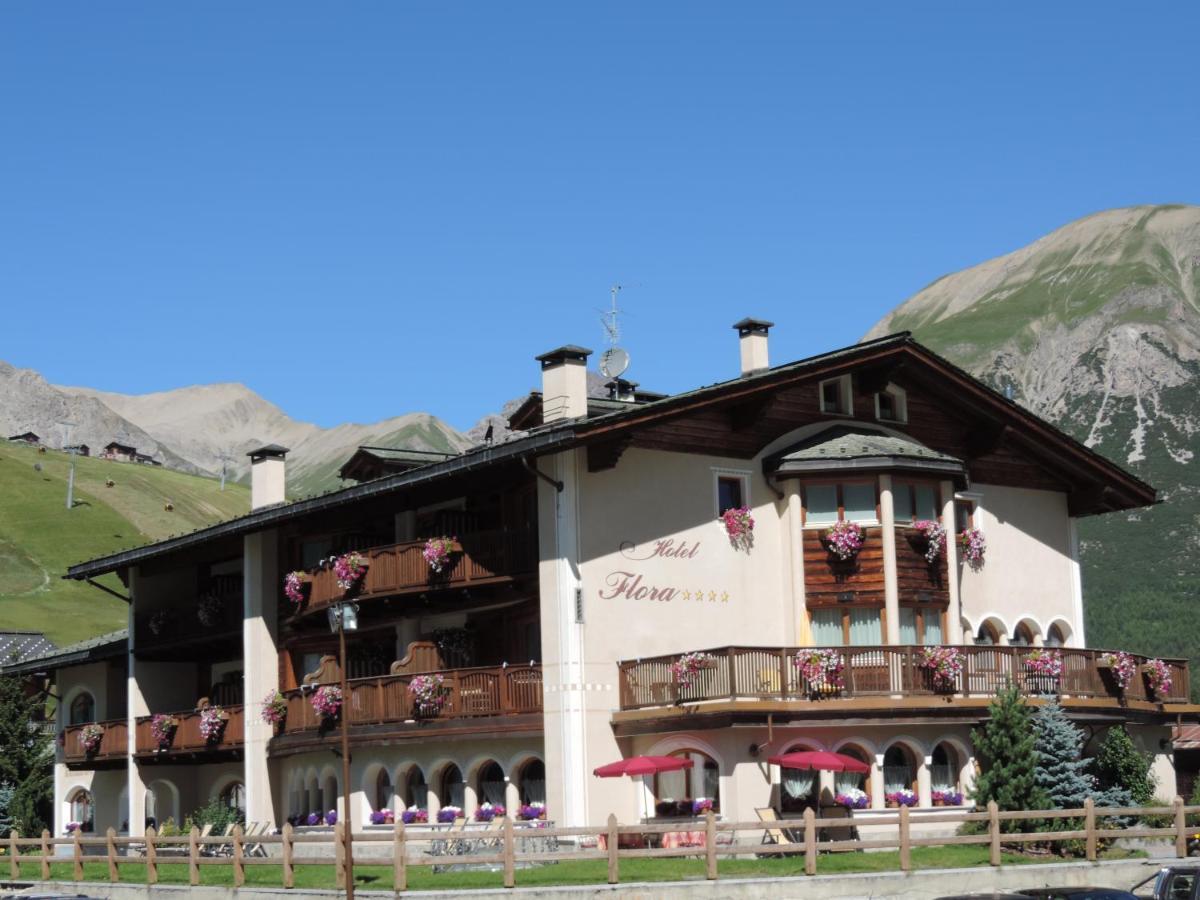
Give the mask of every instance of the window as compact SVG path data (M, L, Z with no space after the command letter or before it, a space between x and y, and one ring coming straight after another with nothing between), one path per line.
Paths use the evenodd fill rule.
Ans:
M851 392L851 376L847 375L819 382L820 409L822 413L837 415L852 415Z
M869 775L851 772L836 772L834 776L834 788L835 794L844 792L850 789L862 789ZM839 749L838 753L851 757L869 765L873 762L866 752L857 746L853 745L846 745Z
M887 389L875 395L876 415L877 420L882 421L900 423L907 423L907 414L906 393L903 389L890 384Z
M95 721L95 705L93 697L88 692L82 692L72 700L69 711L69 724L73 725L89 723Z
M935 485L918 483L896 482L893 488L893 500L894 518L897 523L906 523L918 520L940 520L939 503L939 490Z
M876 607L850 606L814 609L811 614L812 639L815 646L874 646L883 643L882 611Z
M1058 624L1052 624L1048 632L1044 644L1050 647L1063 647L1065 644L1065 638L1062 630Z
M951 746L945 743L939 743L934 749L931 755L932 761L930 772L931 791L958 791L959 779L959 765L957 759L957 754Z
M486 763L479 771L477 791L477 799L480 804L486 802L496 805L503 805L506 799L505 794L506 785L502 769L495 761Z
M391 809L393 801L393 790L390 775L386 768L382 768L376 776L374 791L374 803L373 807L375 811L381 811Z
M681 750L668 754L673 757L690 758L693 762L693 768L669 772L658 773L655 777L654 794L656 799L655 814L661 816L689 816L693 814L693 802L699 799L712 799L715 813L720 811L719 784L719 771L716 762L701 751Z
M730 509L740 508L746 505L745 498L745 480L743 476L720 475L717 479L718 516Z
M521 769L519 781L519 791L521 802L527 804L536 802L544 804L546 796L545 785L546 779L544 762L535 759L525 764Z
M80 831L91 832L94 828L94 808L91 793L84 789L77 789L70 797L70 821L80 824Z
M989 622L985 622L980 625L975 638L975 644L983 646L994 646L999 644L999 637L997 632L993 625Z
M975 506L975 502L971 500L956 499L955 504L955 523L956 531L960 533L974 527Z
M899 609L900 641L901 645L936 645L943 643L943 630L942 625L943 609L933 608L904 606Z
M826 484L807 484L803 489L806 526L827 526L841 520L863 523L873 523L878 522L876 486L874 481Z
M222 790L219 796L222 805L232 810L236 810L244 813L246 807L245 798L245 789L243 783L236 781L231 783Z
M820 775L816 770L805 770L780 767L780 811L786 814L802 813L805 808L812 807L815 811L819 809ZM785 753L802 752L811 752L814 748L801 744L789 747Z
M885 751L883 772L884 778L884 790L888 793L904 790L916 790L916 767L913 756L903 745L894 744Z
M465 786L461 772L456 765L452 764L444 769L439 780L439 798L441 806L455 806L461 809L465 801Z
M404 784L404 795L405 809L428 809L428 788L422 770L417 766L412 766L407 773Z
M1010 640L1010 645L1014 646L1027 647L1032 646L1034 642L1032 630L1025 622L1021 622L1016 627Z

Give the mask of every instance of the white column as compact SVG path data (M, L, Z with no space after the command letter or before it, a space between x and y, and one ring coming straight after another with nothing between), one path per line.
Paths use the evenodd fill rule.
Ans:
M958 643L958 636L962 634L959 572L957 561L956 519L953 482L947 480L941 482L940 488L943 503L942 516L942 524L947 534L947 545L946 549L948 590L949 596L946 628L943 637L943 642L951 644Z
M871 797L871 809L881 809L885 807L885 797L883 769L884 765L884 754L875 754L875 761L869 776L869 790Z
M520 792L517 784L510 777L506 777L505 792L505 804L507 815L511 818L515 820L520 806Z
M793 618L793 627L790 632L802 647L812 644L811 629L807 614L800 487L799 480L791 479L786 482L786 502L790 568L790 583L792 599L791 607Z
M138 670L135 657L135 614L137 607L139 591L139 572L137 567L130 567L128 588L131 599L128 612L128 626L127 725L129 738L127 755L128 788L127 792L128 806L127 814L130 836L142 836L145 832L145 805L146 785L134 754L136 749L136 721L139 716L149 715L150 711L138 681Z
M243 654L245 721L244 770L247 821L280 824L266 747L273 734L272 726L264 722L259 714L260 704L268 694L278 689L277 604L281 589L277 531L271 530L245 535L244 540L243 581L244 591Z
M894 507L891 475L883 472L879 477L880 495L881 537L883 557L886 624L886 637L888 645L899 645L900 639L898 569L897 570Z
M917 770L917 783L918 805L923 808L932 806L931 773L930 769L933 764L932 756L924 756Z
M1068 518L1068 537L1070 552L1070 573L1072 589L1072 604L1073 614L1072 633L1066 642L1075 647L1087 647L1084 628L1083 600L1080 561L1079 539L1076 518Z
M472 820L475 812L479 805L475 785L469 780L464 783L464 791L463 814L469 822Z

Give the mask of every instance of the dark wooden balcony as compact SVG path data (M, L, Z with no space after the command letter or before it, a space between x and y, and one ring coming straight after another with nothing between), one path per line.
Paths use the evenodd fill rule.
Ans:
M240 752L244 742L245 726L245 714L243 705L221 707L228 716L223 729L216 740L208 741L200 730L201 712L197 710L172 714L179 722L171 741L165 748L158 744L151 731L152 716L138 717L136 725L136 755L141 761L154 760L182 761L208 756L223 758L236 757Z
M465 534L459 537L460 550L452 554L449 564L439 573L434 573L422 555L426 539L374 547L360 552L369 567L359 584L348 593L339 587L331 565L312 571L306 599L298 611L300 615L321 611L348 596L361 600L451 588L463 588L508 582L516 576L535 573L538 559L535 533L528 529L496 529Z
M138 658L170 660L200 658L209 655L210 650L227 651L229 639L235 636L240 644L244 601L238 578L238 587L200 597L183 598L168 608L137 616L134 625L134 649Z
M68 767L74 769L92 769L115 768L126 764L128 749L128 724L126 718L92 723L70 725L64 729L62 741L63 759ZM87 752L81 740L83 730L89 725L98 725L104 729L98 748L92 753Z
M785 704L808 703L828 709L838 701L878 699L886 706L912 705L912 698L927 698L929 703L945 704L956 699L985 701L1010 682L1031 696L1054 695L1075 700L1107 701L1112 705L1188 704L1191 693L1187 660L1167 659L1173 683L1166 697L1154 696L1139 668L1148 658L1134 656L1140 671L1126 690L1121 691L1100 662L1104 650L1052 648L1062 655L1063 672L1056 678L1029 671L1025 661L1036 648L1012 646L958 646L963 671L948 685L935 685L931 671L921 666L923 647L901 646L825 648L842 656L841 687L806 681L795 661L798 652L811 652L813 648L765 648L727 647L703 651L713 658L696 673L689 684L680 684L671 667L683 654L675 654L618 663L621 710L728 701L778 701Z
M443 677L443 701L438 709L417 710L408 686L417 674L390 675L349 680L349 702L343 705L342 714L348 714L352 739L419 738L437 732L447 736L475 733L541 730L542 696L542 670L539 664L445 670L434 673ZM337 720L331 722L316 714L310 698L319 685L307 685L301 689L283 692L287 703L286 721L278 731L273 750L294 746L310 746L313 740L336 740L339 732Z

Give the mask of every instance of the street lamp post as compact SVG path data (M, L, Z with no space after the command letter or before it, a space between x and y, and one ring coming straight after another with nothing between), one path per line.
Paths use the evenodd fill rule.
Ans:
M349 736L348 737L350 700L347 676L347 657L345 631L357 629L357 604L343 601L329 607L328 614L330 628L339 634L339 654L340 688L342 697L340 738L342 762L343 810L343 841L346 877L346 899L354 899L354 876L353 871Z

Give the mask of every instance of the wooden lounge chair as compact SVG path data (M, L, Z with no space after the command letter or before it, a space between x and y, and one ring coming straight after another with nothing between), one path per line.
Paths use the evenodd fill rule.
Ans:
M252 823L247 827L246 837L260 837L272 834L274 830L273 826L269 823ZM253 843L247 842L244 845L244 853L246 856L267 857L268 853L264 844L260 841L254 841Z
M232 842L222 842L202 845L200 851L201 855L208 856L217 856L232 855ZM233 822L225 827L220 834L215 836L222 838L227 838L231 836L234 826Z
M760 821L767 823L761 843L766 845L777 844L785 844L794 843L789 834L779 827L771 827L770 823L778 822L779 820L773 807L755 808ZM780 851L776 852L759 852L757 856L773 856L796 855L797 851Z

